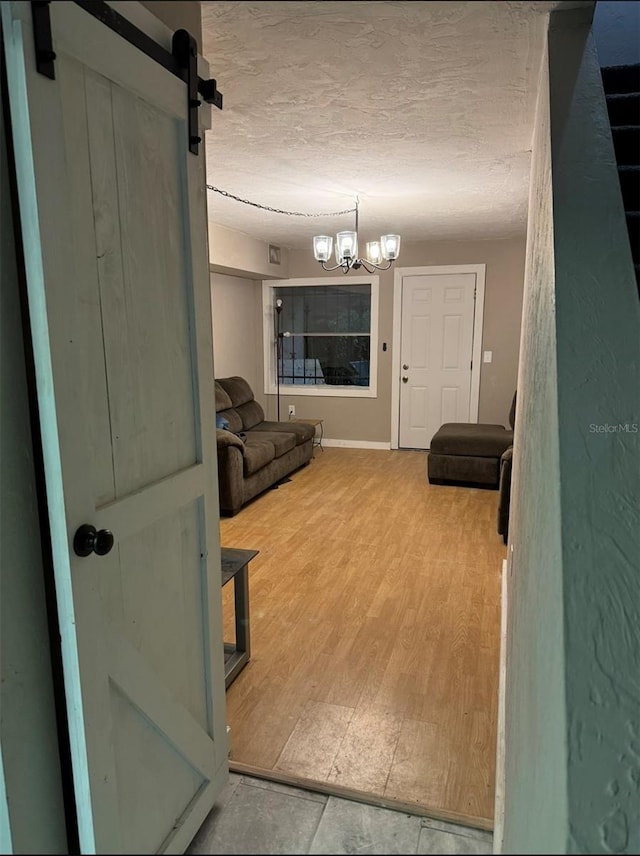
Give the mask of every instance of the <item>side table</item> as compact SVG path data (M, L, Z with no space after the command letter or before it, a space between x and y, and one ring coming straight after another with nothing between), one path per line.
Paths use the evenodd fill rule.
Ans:
M222 547L221 552L222 577L221 582L223 587L232 579L234 583L235 630L235 644L224 643L225 688L229 686L250 658L250 625L249 602L248 569L249 561L257 555L259 551L251 550L227 548Z
M323 419L314 417L291 417L290 421L310 424L316 428L319 426L319 433L314 437L313 446L320 448L321 451L324 451L322 444L323 434Z

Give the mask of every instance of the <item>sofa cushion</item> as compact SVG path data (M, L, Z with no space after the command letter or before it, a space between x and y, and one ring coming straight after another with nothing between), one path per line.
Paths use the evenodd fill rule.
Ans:
M216 412L229 409L233 406L230 397L221 385L215 380L215 406Z
M467 423L444 423L432 438L430 452L447 455L457 455L477 457L491 457L500 458L503 453L513 442L513 432L500 425Z
M243 424L242 419L238 413L233 407L228 409L224 410L217 413L217 421L220 419L225 419L228 423L228 430L236 434L243 431Z
M275 450L275 458L280 457L285 454L296 446L296 437L293 433L257 431L250 431L245 434L248 442L250 438L254 438L256 442L268 441L272 444Z
M296 440L296 445L301 445L314 437L315 433L315 426L302 422L286 422L264 421L253 427L252 431L277 432L283 432L295 434Z
M275 459L275 451L274 444L268 440L265 440L246 434L245 445L243 455L243 471L245 477L252 475Z
M260 404L256 400L252 400L244 404L238 405L236 409L242 420L244 429L246 432L264 420L264 412Z
M244 378L237 376L218 379L217 381L229 396L232 406L236 408L254 399L254 395L252 389Z

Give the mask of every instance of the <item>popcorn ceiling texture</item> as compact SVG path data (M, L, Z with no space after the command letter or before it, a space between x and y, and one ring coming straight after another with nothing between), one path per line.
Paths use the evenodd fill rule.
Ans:
M360 197L360 229L362 241L396 230L407 240L459 237L492 238L522 233L526 227L529 169L537 80L547 13L559 3L533 2L221 2L203 2L203 52L224 96L224 110L213 115L213 129L207 133L208 183L268 206L306 212L337 211L351 206L356 194ZM285 246L306 247L313 234L353 228L353 215L312 219L272 214L208 192L210 218L215 222Z

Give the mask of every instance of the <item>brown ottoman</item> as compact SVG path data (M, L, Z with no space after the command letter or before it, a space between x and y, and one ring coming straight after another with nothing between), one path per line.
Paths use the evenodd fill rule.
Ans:
M497 489L499 484L501 456L513 442L513 432L501 425L466 423L444 423L432 438L428 459L428 481L433 484L473 484Z

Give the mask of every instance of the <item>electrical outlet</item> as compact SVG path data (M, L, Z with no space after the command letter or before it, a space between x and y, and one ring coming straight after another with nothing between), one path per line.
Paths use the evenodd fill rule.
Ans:
M295 416L295 405L289 404L288 407L288 414L289 418Z

